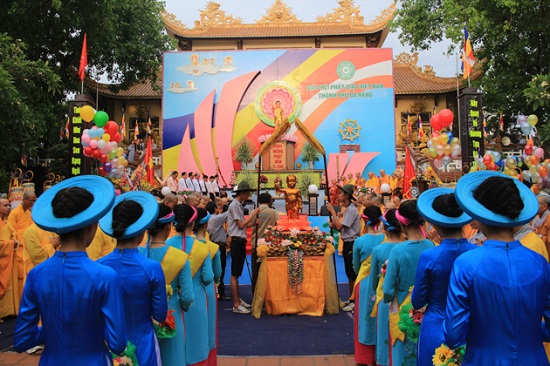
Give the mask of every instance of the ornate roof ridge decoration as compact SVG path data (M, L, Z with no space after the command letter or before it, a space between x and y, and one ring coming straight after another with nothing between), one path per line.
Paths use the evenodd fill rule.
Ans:
M319 16L316 18L318 22L323 23L332 23L341 22L356 25L365 26L364 17L360 15L360 7L355 5L354 0L338 0L339 7L333 9L333 13L328 13L324 16Z
M166 11L166 8L160 15L162 19L166 26L170 26L174 28L183 29L188 29L186 25L177 19L175 15Z
M395 57L394 62L395 67L408 67L412 69L418 76L435 81L447 81L450 79L454 80L457 77L441 77L437 76L432 66L430 65L424 65L424 69L417 65L418 61L418 52L414 52L412 55L405 52L403 52Z
M256 24L260 24L279 25L282 23L287 24L294 24L303 22L296 17L294 13L292 8L288 6L281 0L275 0L271 7L266 8L266 13L261 19L256 22Z
M242 18L238 17L234 17L231 15L227 15L225 11L220 10L221 5L218 3L212 1L208 1L205 9L200 11L200 20L196 20L195 23L194 29L202 29L207 28L213 26L229 26L238 25L242 24Z

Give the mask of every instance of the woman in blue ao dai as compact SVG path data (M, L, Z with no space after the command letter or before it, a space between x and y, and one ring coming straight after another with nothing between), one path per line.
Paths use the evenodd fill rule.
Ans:
M427 306L423 318L420 330L417 358L417 366L433 366L432 358L436 349L444 343L443 322L445 318L448 288L452 267L456 259L464 253L477 247L462 236L462 227L472 220L458 205L454 196L454 190L449 188L435 188L424 192L418 199L418 210L422 215L434 228L442 240L439 246L425 251L421 254L417 269L414 288L411 297L411 303L416 310Z
M208 327L209 347L210 351L209 356L209 365L216 365L217 363L217 305L216 285L220 280L222 271L219 247L219 245L205 239L205 237L208 226L208 222L211 213L201 208L197 208L198 216L194 228L196 235L196 239L201 242L206 244L208 247L214 275L214 281L206 286L208 318ZM211 202L214 207L209 204L206 206L213 212L215 208L215 204Z
M151 194L139 191L125 193L116 198L114 209L100 220L100 227L108 235L117 239L117 247L112 253L98 260L98 262L115 270L119 274L124 302L126 325L128 340L136 346L136 357L140 365L161 366L160 349L151 318L161 323L166 317L167 309L166 284L160 263L141 256L137 247L142 240L145 231L158 216L158 205L155 199Z
M370 205L363 210L362 217L366 223L367 233L356 239L353 248L353 266L354 270L357 274L357 278L355 284L355 292L354 337L355 359L356 363L368 365L374 364L375 358L376 330L376 319L369 316L368 310L374 301L375 292L369 284L369 279L372 273L371 260L373 249L379 245L384 239L384 234L379 232L378 228L381 223L381 211L378 206Z
M485 171L463 176L457 184L455 196L460 207L473 218L480 222L480 229L488 237L481 247L463 254L455 261L450 280L444 329L446 345L453 348L466 344L465 365L549 365L542 341L548 341L550 329L550 272L548 264L544 257L521 245L513 236L513 228L531 222L538 210L537 199L527 186L517 180L496 172Z
M166 283L171 286L172 292L168 299L168 310L173 312L175 331L173 338L159 337L161 356L163 366L179 366L184 364L185 356L185 331L182 314L188 310L194 300L194 296L190 265L187 254L180 250L165 244L170 233L174 219L174 215L171 208L161 203L157 220L149 227L148 232L150 240L147 245L138 247L141 254L160 263L164 274Z
M417 200L409 200L402 203L396 213L397 218L407 239L402 243L395 246L391 251L387 266L387 270L383 286L384 302L390 303L390 323L391 365L396 366L416 365L417 340L410 339L401 332L398 326L400 308L410 302L410 294L415 278L416 270L421 252L434 247L433 243L425 238L425 232L423 228L424 220L417 210Z
M18 353L44 343L44 350L40 359L39 365L68 365L101 366L113 365L110 351L118 354L124 351L126 344L126 327L119 279L116 272L89 259L85 250L92 241L97 229L97 222L113 205L115 197L111 182L96 176L80 176L63 181L42 194L35 204L33 211L33 220L40 228L60 234L61 247L54 256L31 270L27 279L14 334L14 345Z
M369 285L376 294L376 299L371 308L367 309L367 314L376 320L376 365L383 366L388 366L390 350L389 345L389 304L383 302L383 293L382 288L386 272L387 264L391 250L398 244L402 243L402 233L400 225L395 216L396 209L392 209L385 212L382 218L386 240L382 243L373 249L371 263L371 274L369 277Z
M167 240L167 244L183 251L189 255L194 295L194 302L187 312L184 316L184 322L186 335L185 344L185 361L186 365L208 365L208 359L210 351L209 346L208 329L208 317L206 287L213 281L214 277L212 266L207 245L197 240L191 236L194 223L197 218L197 210L192 206L181 204L174 207L175 221L177 222L176 229L177 234L171 238Z

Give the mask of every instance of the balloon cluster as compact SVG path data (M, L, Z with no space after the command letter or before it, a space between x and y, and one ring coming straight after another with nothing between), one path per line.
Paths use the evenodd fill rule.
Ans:
M440 168L442 166L447 167L450 163L452 158L458 157L461 153L461 148L459 139L453 136L451 129L454 118L454 115L452 111L448 109L442 109L439 113L432 116L430 123L433 130L432 136L427 143L428 149L426 153L429 158L434 159L434 164L436 168ZM448 131L443 131L444 128Z
M99 160L100 164L98 169L100 176L106 176L110 178L121 178L124 174L125 167L129 164L124 155L124 149L118 146L121 139L117 123L109 120L108 114L102 111L96 111L90 106L83 106L80 112L81 118L88 123L93 121L94 125L91 129L84 129L81 139L84 150L84 155Z
M532 114L527 117L523 115L519 115L517 119L517 122L520 127L521 130L524 135L529 135L538 122L538 118L536 115Z

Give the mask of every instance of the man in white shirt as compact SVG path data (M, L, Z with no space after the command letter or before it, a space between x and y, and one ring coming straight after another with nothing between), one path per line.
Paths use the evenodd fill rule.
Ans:
M178 182L178 192L184 192L189 191L189 190L186 183L187 174L186 172L182 172L181 175L181 177Z
M206 181L208 180L208 176L207 175L203 175L201 180L200 178L199 182L200 190L202 195L205 196L207 195Z
M198 179L199 177L199 173L195 173L192 179L192 182L194 189L195 192L200 193L201 191L201 190Z
M171 176L167 179L166 184L167 188L168 186L170 190L173 194L177 194L178 187L178 183L177 176L178 178L178 173L177 171L173 171L171 174Z
M189 191L195 191L194 186L192 181L193 173L194 172L189 172L189 173L186 179L186 185Z
M214 177L210 175L209 180L208 179L205 183L208 195L210 196L211 200L215 200L213 199L215 198L213 185Z
M220 196L220 189L218 184L218 180L219 176L217 174L214 176L214 180L213 183L212 183L215 196Z

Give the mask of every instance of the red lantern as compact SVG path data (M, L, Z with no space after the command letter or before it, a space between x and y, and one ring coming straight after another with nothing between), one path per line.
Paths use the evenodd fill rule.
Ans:
M452 124L454 119L454 115L452 111L448 109L443 109L438 113L439 115L439 123L440 121L442 127L450 127Z

